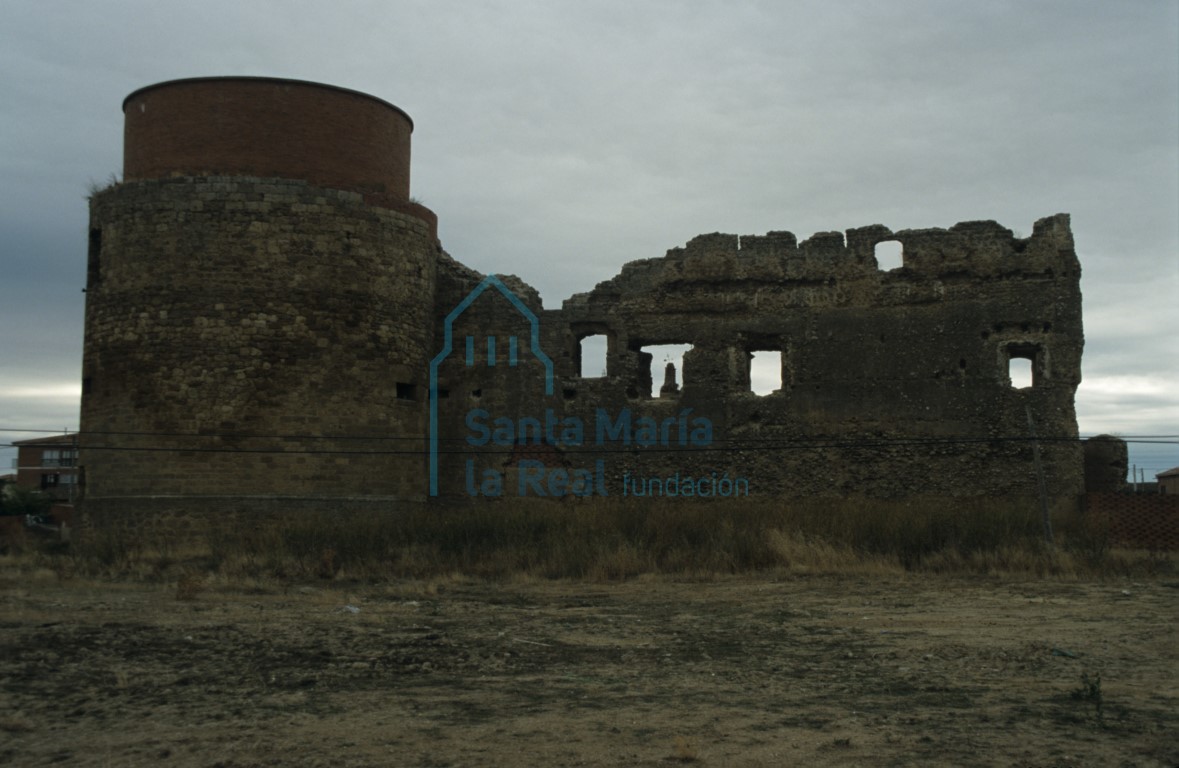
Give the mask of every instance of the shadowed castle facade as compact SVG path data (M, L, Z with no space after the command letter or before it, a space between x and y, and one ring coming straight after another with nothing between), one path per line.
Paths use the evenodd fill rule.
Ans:
M1074 406L1083 342L1078 266L1067 214L1040 219L1026 239L989 220L942 229L893 231L881 225L815 235L801 243L788 231L758 236L702 235L660 257L626 264L617 276L546 311L537 292L513 276L488 279L456 262L439 246L435 214L409 198L411 120L402 110L365 94L313 83L263 78L205 78L161 83L134 92L125 99L124 177L91 198L81 436L85 508L92 521L351 508L534 496L584 503L603 496L719 496L727 477L731 496L878 498L1036 495L1028 414L1042 439L1044 473L1054 498L1075 497L1085 488ZM750 391L751 354L777 352L780 386L765 396ZM659 388L665 368L645 349L662 344L690 344L674 386ZM582 376L581 342L592 335L606 338L605 375ZM877 264L876 245L899 241L903 265L886 271ZM1031 366L1032 386L1014 387L1008 373L1014 359Z

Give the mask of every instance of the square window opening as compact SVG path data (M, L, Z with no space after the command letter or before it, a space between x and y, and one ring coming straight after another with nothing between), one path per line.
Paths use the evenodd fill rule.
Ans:
M1007 362L1007 378L1013 389L1026 389L1033 385L1032 364L1030 357L1020 357L1012 356Z
M579 377L584 378L599 378L607 376L608 336L600 333L586 335L579 339L577 349Z
M751 352L750 359L749 375L750 391L759 396L766 396L783 389L782 360L782 352L778 350L757 350Z
M1005 359L1008 384L1012 389L1025 389L1039 386L1047 370L1047 351L1040 343L1023 341L1005 344L1002 350ZM1005 361L1001 358L1001 364Z
M1012 354L1008 362L1008 374L1010 386L1015 389L1025 389L1030 388L1034 385L1033 364L1033 358Z
M887 240L875 244L874 254L879 270L887 272L904 266L903 253L903 244L897 240Z

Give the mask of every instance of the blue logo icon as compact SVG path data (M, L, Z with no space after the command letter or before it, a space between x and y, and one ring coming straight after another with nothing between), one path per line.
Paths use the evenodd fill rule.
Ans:
M489 288L497 289L529 323L530 329L529 350L545 367L545 394L552 397L554 389L554 367L551 358L541 349L539 319L517 296L494 275L488 275L444 319L444 348L431 360L429 376L430 426L429 474L431 498L438 496L438 462L439 439L438 410L439 406L438 371L440 364L448 358L454 350L453 326L455 321ZM463 344L465 362L468 367L475 365L477 340L474 336L467 335ZM489 367L495 366L497 361L495 335L488 335L482 342L486 347L486 362ZM518 364L519 344L517 336L509 336L507 363L512 368Z

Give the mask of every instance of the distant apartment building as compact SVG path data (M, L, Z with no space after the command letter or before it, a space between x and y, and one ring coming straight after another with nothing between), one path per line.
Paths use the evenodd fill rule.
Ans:
M18 456L14 465L16 485L25 489L40 490L57 499L73 500L78 480L78 452L76 435L55 435L52 436L12 442L18 448Z

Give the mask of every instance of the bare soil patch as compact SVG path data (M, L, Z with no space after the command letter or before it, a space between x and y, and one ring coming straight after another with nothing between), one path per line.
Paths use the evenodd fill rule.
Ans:
M289 587L100 583L59 583L49 573L0 582L0 764L127 766L671 766L872 765L1179 766L1179 583L1171 581L1025 582L939 577L736 577L705 581L647 578L616 584L557 581L412 583Z

